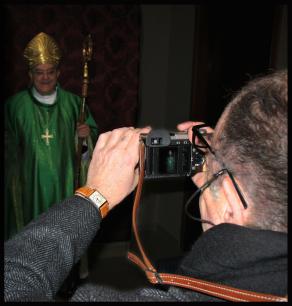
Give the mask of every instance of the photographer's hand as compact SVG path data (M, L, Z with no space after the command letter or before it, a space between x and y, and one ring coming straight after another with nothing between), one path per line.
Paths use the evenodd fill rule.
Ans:
M188 133L188 137L191 142L193 142L193 134L192 127L201 124L205 123L204 122L186 121L187 122L183 122L177 125L177 129L180 131L187 131ZM202 186L205 180L205 176L204 174L200 172L201 173L196 173L192 178L192 180L197 187L198 187ZM204 129L208 134L212 134L214 131L215 130L210 127L204 127ZM206 140L210 144L207 137Z
M183 122L177 125L177 129L180 131L187 131L188 133L188 137L191 142L192 142L193 138L192 137L193 132L192 131L192 127L201 124L205 123L204 122L190 121L185 121L187 122ZM215 130L210 127L204 127L204 129L208 134L212 134L214 131ZM209 140L207 139L206 139L207 141Z
M120 128L100 135L94 150L92 159L89 167L86 186L96 189L106 198L109 204L109 209L111 209L119 203L129 194L133 191L137 184L138 180L138 170L136 166L139 160L139 139L141 133L149 133L150 128L135 129L131 127L126 128Z

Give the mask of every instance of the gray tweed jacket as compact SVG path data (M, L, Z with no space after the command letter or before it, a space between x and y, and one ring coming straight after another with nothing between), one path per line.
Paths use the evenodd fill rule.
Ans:
M5 243L4 294L5 301L54 301L55 295L71 269L88 247L98 231L101 223L101 217L99 211L85 200L76 196L72 196L61 203L52 207L45 213L25 227L23 231ZM207 231L197 240L192 249L182 261L177 273L233 286L238 288L279 295L287 295L287 234L269 231L251 229L229 224L221 224ZM119 291L110 287L94 284L85 284L78 288L73 296L71 301L218 301L218 299L192 291L170 286L166 290L152 286L125 291Z

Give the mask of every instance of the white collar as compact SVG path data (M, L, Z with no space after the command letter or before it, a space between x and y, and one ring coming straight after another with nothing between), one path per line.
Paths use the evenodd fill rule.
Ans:
M40 102L49 105L51 105L55 103L57 94L57 87L56 89L52 94L48 95L42 95L34 88L36 87L32 87L32 93L35 98Z

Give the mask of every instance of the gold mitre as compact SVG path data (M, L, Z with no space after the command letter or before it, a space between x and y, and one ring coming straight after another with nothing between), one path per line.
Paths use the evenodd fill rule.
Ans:
M27 61L30 68L34 67L35 65L48 63L51 64L58 65L61 58L61 52L55 40L50 36L42 32L38 34L29 42L24 51L24 57Z

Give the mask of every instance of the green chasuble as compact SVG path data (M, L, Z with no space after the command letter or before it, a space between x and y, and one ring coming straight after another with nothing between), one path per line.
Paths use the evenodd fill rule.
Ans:
M76 128L80 110L81 98L58 87L56 102L51 105L44 104L36 100L32 95L30 89L20 92L9 99L5 105L5 239L12 236L27 224L51 206L74 193L74 166L76 154L77 142ZM85 183L85 174L97 136L97 125L86 107L86 124L90 125L91 135L87 139L89 157L87 161L82 160L81 171L81 179Z

